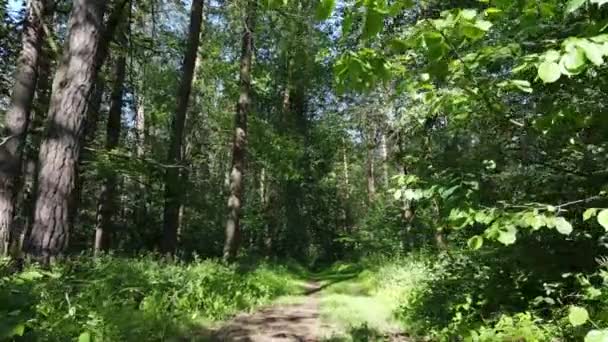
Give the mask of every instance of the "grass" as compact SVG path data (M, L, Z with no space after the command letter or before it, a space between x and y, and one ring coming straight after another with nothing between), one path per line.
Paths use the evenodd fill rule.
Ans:
M125 258L105 256L97 259L80 257L62 262L47 270L32 266L17 274L0 273L0 340L7 339L29 341L34 340L57 341L74 340L79 338L106 341L164 341L176 336L187 336L191 330L199 330L210 323L223 320L237 312L251 310L282 296L299 295L304 291L301 273L281 265L261 263L237 266L226 266L219 262L210 260L187 263L171 262L152 256Z
M381 273L383 268L375 269L369 264L362 265L350 264L338 264L316 275L315 278L323 288L320 301L321 311L321 318L328 329L323 333L328 341L380 341L386 336L398 334L403 328L392 313L397 310L398 303L393 296L393 292L380 283L377 278Z

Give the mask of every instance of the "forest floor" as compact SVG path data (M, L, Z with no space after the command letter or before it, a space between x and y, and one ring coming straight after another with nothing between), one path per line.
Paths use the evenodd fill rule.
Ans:
M333 270L314 275L302 285L303 293L297 296L282 297L269 305L248 313L240 313L230 320L219 325L206 333L206 338L193 340L271 342L298 341L302 342L325 341L388 341L392 342L413 341L402 329L392 315L394 304L380 294L370 292L363 277L359 277L360 271L345 269Z

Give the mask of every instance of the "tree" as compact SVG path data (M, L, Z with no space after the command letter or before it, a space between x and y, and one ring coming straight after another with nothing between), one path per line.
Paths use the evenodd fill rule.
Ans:
M230 175L230 192L228 202L228 209L229 211L225 231L225 241L223 255L224 260L228 261L234 258L237 254L240 236L240 219L243 202L244 180L247 134L247 118L249 114L251 106L251 74L253 51L253 37L256 15L256 0L247 0L247 5L242 36L242 45L240 63L240 77L239 98L236 110L234 132L232 147L232 159Z
M30 114L33 104L37 81L40 58L44 37L43 22L48 7L47 0L30 0L28 4L28 13L23 34L21 51L16 72L10 107L5 117L5 124L3 132L4 139L0 144L0 254L8 254L14 222L16 199L21 186L20 174L22 163L22 153L30 119Z
M96 56L99 48L106 2L99 0L74 0L69 22L65 48L53 84L53 89L44 138L40 150L38 184L33 225L26 247L27 253L46 263L60 255L66 248L70 231L70 207L75 183L83 129L90 95L97 75Z
M192 85L196 62L197 53L199 46L204 0L193 0L191 9L187 48L184 57L181 80L179 85L177 97L177 105L175 114L172 120L170 144L168 154L168 166L165 176L165 203L164 212L162 248L163 252L172 254L176 250L178 229L180 213L182 185L180 181L180 171L183 155L183 151L184 129Z
M111 95L111 103L107 120L106 139L106 144L105 148L107 153L111 153L118 145L121 133L122 123L122 114L125 78L126 74L126 54L124 50L126 47L126 37L123 32L119 40L120 44L115 60L113 74L115 78ZM94 250L96 254L102 251L106 251L110 245L110 237L112 225L112 217L116 208L116 196L115 191L117 180L117 176L114 170L108 170L102 185L98 204L96 228Z

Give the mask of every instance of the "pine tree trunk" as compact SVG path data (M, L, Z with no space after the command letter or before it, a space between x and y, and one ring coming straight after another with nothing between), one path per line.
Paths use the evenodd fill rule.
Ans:
M184 57L182 76L177 95L177 105L175 115L172 122L172 130L168 155L168 163L171 167L167 169L165 177L165 200L163 230L163 236L161 248L164 253L173 254L176 248L178 235L179 213L182 199L181 194L182 190L180 172L178 166L181 166L183 156L182 151L182 147L184 139L184 129L190 96L200 38L203 9L203 0L193 0L191 10L187 50Z
M107 251L110 246L110 238L113 214L116 209L116 203L115 192L117 176L115 172L110 171L103 182L98 203L96 226L94 251L96 256L101 251ZM119 55L115 62L113 73L115 76L111 98L111 103L107 123L106 140L106 144L105 148L108 152L117 147L120 139L124 86L126 71L126 57L124 52L118 52ZM120 43L122 47L126 46L126 37L121 34Z
M43 262L47 263L61 254L66 249L70 228L70 200L73 194L81 145L81 139L89 99L97 74L95 59L98 52L106 0L74 0L69 22L65 49L54 81L45 134L40 150L38 184L33 227L26 246L27 253Z
M242 46L240 64L240 94L236 110L232 152L232 159L230 177L230 192L228 202L228 209L229 211L225 231L225 240L223 256L225 261L233 260L236 256L239 245L240 235L240 218L243 201L244 183L243 179L245 166L247 134L247 117L249 113L251 105L251 72L253 52L253 35L255 22L256 8L256 0L248 0L246 17L244 23L242 38Z
M41 53L41 59L38 68L38 75L35 104L35 108L33 112L28 134L30 138L30 143L25 150L25 161L23 162L24 180L22 191L22 199L20 212L23 220L19 234L11 243L15 244L15 250L19 251L23 251L23 244L28 234L31 230L32 222L33 221L36 184L36 179L38 172L37 160L43 131L45 118L49 108L51 91L51 87L57 52L52 42L54 34L45 30L45 34L48 38L43 45ZM56 22L55 18L55 14L49 26L54 29L53 23ZM48 13L52 12L51 8Z
M19 175L22 163L22 151L28 127L37 81L37 69L39 64L44 32L42 28L44 16L46 11L46 0L30 0L28 4L28 14L22 38L22 48L18 62L10 107L5 116L5 127L2 134L4 138L0 144L0 256L8 253L14 222L17 192L21 189Z

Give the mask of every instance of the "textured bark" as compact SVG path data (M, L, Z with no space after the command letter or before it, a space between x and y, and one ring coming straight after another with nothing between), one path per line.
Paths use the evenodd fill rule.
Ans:
M232 152L232 163L230 175L230 190L228 202L228 216L225 229L225 241L223 255L224 261L229 261L235 258L238 250L240 237L240 218L243 201L244 180L243 180L245 165L247 134L247 117L250 111L251 103L251 73L253 50L253 35L255 22L256 8L256 0L249 0L248 2L242 37L242 46L240 62L240 94L236 110Z
M38 75L37 70L40 59L44 33L42 26L47 4L45 0L29 0L28 5L28 14L22 38L22 48L19 58L11 100L11 104L5 117L5 127L2 134L4 138L0 144L0 254L7 254L14 225L15 211L17 194L21 183L19 177L22 164L22 151L30 119L30 114L34 98Z
M180 170L177 166L181 166L183 155L182 150L184 138L184 129L194 74L196 60L200 39L203 9L203 0L193 0L191 10L187 49L184 58L182 76L178 90L176 111L172 123L172 130L168 155L168 164L172 166L167 169L165 176L165 198L163 232L163 238L161 246L163 252L171 254L175 252L178 236L179 214L182 199L181 194Z
M110 171L103 182L98 203L94 250L96 255L101 251L107 251L110 246L111 225L113 214L116 209L116 203L115 192L117 176L115 172ZM111 103L107 122L106 137L106 144L105 149L109 152L118 146L121 132L121 122L123 101L124 85L126 73L126 57L124 53L119 53L118 58L116 58L113 73L115 77L111 97ZM126 38L123 34L119 44L123 47L126 46Z
M16 240L10 242L15 244L14 250L23 251L23 244L28 234L31 230L34 212L34 208L36 183L36 178L38 171L37 159L43 131L45 118L49 108L53 72L55 68L55 62L57 53L52 38L47 38L44 42L41 53L41 58L38 68L38 77L35 104L35 108L32 112L32 116L28 131L30 139L30 143L25 149L25 158L23 165L24 181L22 191L23 198L20 206L21 214L23 221L20 226L21 232L16 230L15 235ZM49 30L45 30L46 37L54 37L54 32ZM56 13L52 17L52 23L49 23L49 27L54 28ZM52 13L53 9L49 9L47 13ZM50 15L47 19L51 19Z
M102 26L103 15L106 1L100 0L74 0L69 22L65 49L57 72L55 76L45 135L40 149L39 160L40 166L33 227L26 246L27 253L46 264L62 253L67 245L70 228L70 200L73 193L84 125L89 100L97 72L95 57L98 52Z
M123 9L130 0L120 0L114 7L105 25L94 60L94 66L97 77L89 101L87 108L87 114L85 118L84 132L81 136L82 141L80 146L88 147L93 143L97 130L100 116L101 106L106 88L106 81L101 70L109 54L110 46L117 28L124 14ZM68 214L72 222L77 221L76 212L77 204L81 202L82 192L85 187L85 179L77 174L75 189L71 200L74 204L74 211ZM79 154L79 166L81 166L87 161L91 159L91 152L83 148Z

